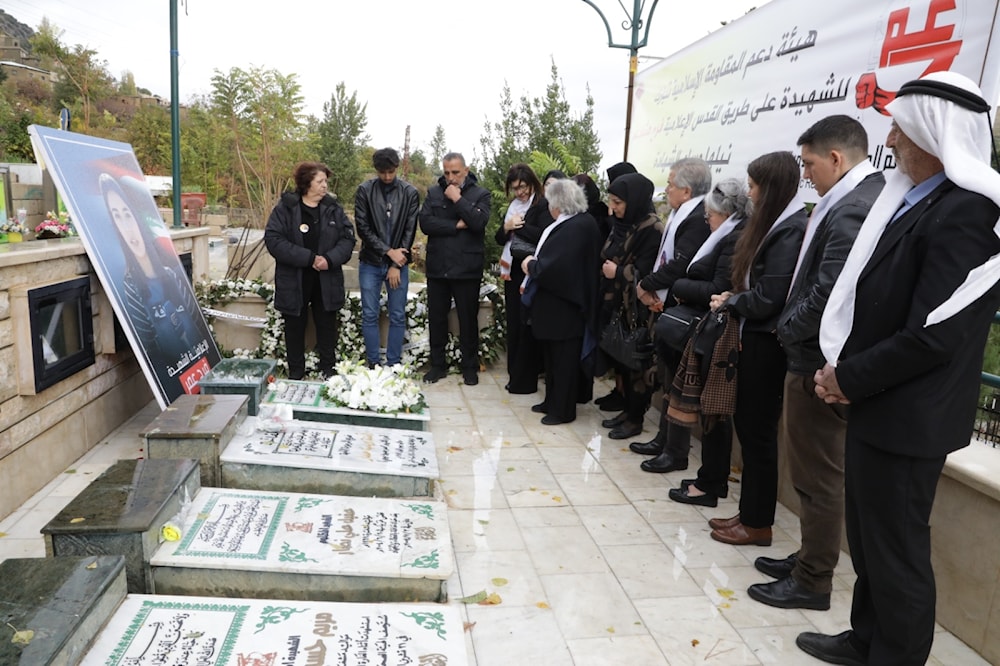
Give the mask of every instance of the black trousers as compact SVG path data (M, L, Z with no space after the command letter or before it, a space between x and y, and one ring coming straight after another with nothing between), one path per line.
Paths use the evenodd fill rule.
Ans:
M543 344L535 339L526 316L526 309L521 305L520 280L516 279L504 282L507 332L507 366L510 392L523 394L536 392L538 376L543 366Z
M742 449L743 465L740 505L741 522L750 527L761 528L773 525L777 499L778 465L777 428L781 413L787 359L776 336L771 333L746 332L742 335L737 382L737 392L734 425Z
M305 372L305 336L309 313L311 309L316 333L317 351L319 355L319 371L325 379L333 374L336 361L336 349L338 344L340 319L338 310L329 311L324 308L321 286L318 275L315 271L307 270L302 277L303 309L296 315L283 314L284 331L289 379L301 379Z
M914 666L926 664L931 649L935 619L936 589L932 567L929 518L945 458L914 458L886 452L868 444L851 432L849 426L845 453L846 525L851 555L856 573L851 619L854 635L862 652L867 647L868 663L883 666Z
M576 419L576 406L580 388L580 382L583 375L580 359L583 342L582 336L563 340L543 340L545 367L545 398L543 402L546 414L558 418L564 422L570 422Z
M469 370L478 371L479 365L479 335L478 320L480 279L451 279L427 278L428 321L429 327L430 361L433 368L447 368L446 349L448 338L448 316L453 298L458 318L460 349L462 354L461 367L463 371Z

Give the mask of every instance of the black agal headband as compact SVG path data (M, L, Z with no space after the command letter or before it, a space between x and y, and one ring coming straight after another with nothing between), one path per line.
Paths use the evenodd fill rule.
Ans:
M991 107L982 97L974 93L954 85L939 81L927 79L919 79L906 82L898 91L896 96L900 97L911 94L921 94L941 98L954 103L961 107L977 113L987 113Z

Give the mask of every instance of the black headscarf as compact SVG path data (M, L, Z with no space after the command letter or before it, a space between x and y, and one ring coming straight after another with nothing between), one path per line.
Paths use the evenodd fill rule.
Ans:
M613 165L607 169L607 175L609 183L614 182L619 177L623 175L637 173L637 170L631 163L627 162L620 162Z
M560 179L566 179L567 175L563 172L559 170L549 170L540 181L543 185L551 178Z
M641 174L634 173L621 176L611 183L608 191L626 203L626 209L625 214L621 221L630 227L639 224L652 210L652 197L655 185L647 178Z

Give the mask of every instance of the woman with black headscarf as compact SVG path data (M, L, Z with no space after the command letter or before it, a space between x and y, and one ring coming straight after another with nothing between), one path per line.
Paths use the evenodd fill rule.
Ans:
M608 205L614 219L611 231L602 251L602 327L611 322L613 317L621 317L628 328L649 325L649 312L636 296L635 284L652 270L664 228L653 210L652 196L655 185L642 174L626 174L616 179L609 187ZM622 378L625 398L625 409L618 415L601 423L603 427L612 428L608 436L613 439L625 439L641 434L644 415L649 405L651 390L646 371L633 371L613 359L608 360Z

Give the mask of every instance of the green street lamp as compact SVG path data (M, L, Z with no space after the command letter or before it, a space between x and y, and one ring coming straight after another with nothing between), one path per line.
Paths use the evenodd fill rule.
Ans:
M597 6L593 0L581 0L598 13L605 26L608 37L608 47L628 49L630 53L625 134L624 143L624 160L628 159L629 140L632 110L634 83L634 79L637 68L638 50L647 45L649 31L658 0L652 0L648 13L644 15L647 0L633 0L631 14L625 5L625 0L617 0L626 18L621 23L621 29L630 35L630 43L616 43L612 34L612 30L609 22L603 11Z
M177 0L170 0L170 60L171 102L170 106L171 124L172 185L173 227L178 228L183 226L181 219L181 179L180 146L179 100L178 67L178 39Z

